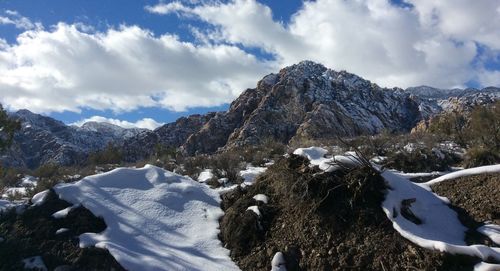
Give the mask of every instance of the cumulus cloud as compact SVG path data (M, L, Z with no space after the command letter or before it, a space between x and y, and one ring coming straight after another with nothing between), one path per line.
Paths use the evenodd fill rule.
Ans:
M60 23L49 30L37 29L27 31L19 35L16 44L10 45L4 42L0 48L0 100L13 109L27 108L36 112L67 111L79 112L83 107L101 110L128 111L143 107L161 107L177 111L182 111L189 107L206 106L215 106L232 101L245 88L255 86L257 79L274 69L271 63L260 61L254 56L233 45L215 44L197 44L180 41L175 35L166 34L159 36L137 26L124 26L104 32L85 33L80 26Z
M17 11L11 10L5 10L3 15L0 15L0 25L14 25L16 28L25 30L36 29L42 29L43 27L41 23L39 22L33 22L28 18L20 15Z
M276 21L269 7L255 0L216 1L185 0L168 2L145 7L146 12L157 14L177 14L181 20L198 20L208 27L196 28L199 24L189 25L198 41L192 42L183 41L173 33L156 34L139 26L126 25L98 32L86 25L61 23L45 29L34 24L14 24L26 30L17 37L17 42L12 44L0 39L0 101L12 109L27 108L36 112L72 111L79 113L83 107L100 110L129 111L142 107L162 107L170 110L181 111L193 107L215 106L232 101L246 88L254 86L261 77L282 67L307 59L322 63L331 68L353 72L383 86L405 87L425 84L438 87L451 87L464 86L467 82L476 81L483 86L500 84L499 71L487 66L488 59L500 59L500 2L496 0L479 0L474 2L463 0L406 0L407 6L396 5L387 0L326 0L306 1L288 22ZM23 17L14 11L4 13L3 23L12 24ZM254 53L262 50L273 57L269 60L264 60Z
M206 34L208 39L220 42L260 48L276 56L276 60L280 66L287 65L306 59L315 60L335 69L343 69L356 73L384 86L396 86L405 87L424 84L440 87L449 87L462 86L470 80L478 80L484 84L490 83L495 73L482 68L482 63L477 62L477 43L494 50L500 49L498 25L500 25L500 3L496 0L484 0L472 2L464 0L445 0L441 1L425 0L408 0L406 6L396 5L387 0L350 1L328 0L306 1L300 10L292 16L290 23L286 25L273 19L271 10L266 6L254 0L235 0L223 3L216 1L194 5L186 5L181 2L161 3L147 10L160 14L176 13L187 18L195 17L216 27L216 30Z
M79 127L88 122L101 122L108 123L119 126L123 128L141 128L146 129L153 130L163 125L165 123L160 123L150 118L146 118L139 120L135 122L131 122L117 119L103 117L101 116L92 116L92 117L70 124L73 125L79 126Z

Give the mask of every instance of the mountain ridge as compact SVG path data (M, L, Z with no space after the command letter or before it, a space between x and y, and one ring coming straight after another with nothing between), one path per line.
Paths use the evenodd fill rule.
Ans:
M138 129L127 129L108 123L89 122L79 127L66 125L59 121L24 110L11 114L23 123L21 131L16 134L13 147L1 159L3 163L32 167L49 162L67 165L84 160L89 153L103 149L109 142L121 147L125 158L131 162L147 158L156 152L159 146L166 148L179 148L188 155L217 152L218 150L258 144L269 138L287 144L303 140L329 138L336 136L344 136L348 137L375 134L385 130L393 132L408 132L419 122L443 111L466 109L477 105L490 103L500 98L500 88L490 87L482 89L441 89L424 86L406 88L383 88L350 72L331 70L320 64L309 61L303 61L265 76L257 83L256 87L247 89L231 103L227 111L193 115L180 118L174 122L163 125L154 130Z

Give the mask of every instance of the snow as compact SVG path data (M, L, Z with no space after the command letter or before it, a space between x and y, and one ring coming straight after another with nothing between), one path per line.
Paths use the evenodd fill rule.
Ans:
M244 184L247 185L252 185L254 182L257 176L263 173L267 170L267 167L260 167L246 166L248 167L244 170L240 171L240 176L242 176L244 180Z
M499 225L491 224L487 224L478 228L477 231L489 237L492 241L498 245L500 245L500 227Z
M217 236L219 232L219 218L224 214L220 207L220 196L216 191L185 176L181 176L147 164L144 168L121 168L105 173L87 177L73 184L59 184L54 189L61 198L73 204L80 204L95 215L103 218L107 226L106 230L99 234L87 233L80 235L80 247L94 246L107 249L116 260L127 270L240 270L229 258L229 251L223 247Z
M10 188L6 188L3 195L2 194L2 198L9 198L9 196L13 196L18 195L24 196L26 195L28 191L26 187L8 187Z
M249 210L253 212L259 217L261 217L261 213L258 207L259 206L254 205L249 207L248 206L247 211Z
M25 201L14 201L4 200L0 199L0 213L1 213L10 209L14 208L16 209L16 213L19 214L25 210L26 206L24 202Z
M474 266L474 271L496 271L500 270L500 264L493 264L482 262L480 262Z
M449 200L433 193L430 186L439 182L470 175L500 172L500 165L494 165L456 171L442 176L422 184L413 183L406 178L412 175L402 174L388 170L382 172L381 174L391 189L388 189L382 207L388 218L393 223L393 227L405 238L422 247L454 254L462 254L479 257L484 260L494 259L500 262L500 248L483 245L466 245L464 239L467 228L461 224L455 211L448 207ZM325 157L327 153L326 149L315 147L297 149L294 153L308 158L312 165L318 165L323 171L332 171L324 164L331 164L332 161L346 159L351 159L353 166L358 163L355 154L349 153L345 156L328 158ZM478 230L491 237L496 244L500 235L500 226L494 225L485 225ZM422 221L420 225L407 219L402 215L403 205ZM499 266L482 264L476 266L476 270L497 270ZM414 146L404 146L410 151Z
M14 196L18 195L25 196L29 193L29 188L32 188L37 186L38 180L37 178L32 176L27 175L22 178L20 184L19 182L19 187L8 187L4 189L4 193L2 194L2 198L9 198L10 196Z
M326 149L318 147L310 147L308 148L299 148L294 151L293 154L301 156L307 158L312 166L319 166L320 170L328 172L332 172L338 170L342 168L339 163L345 166L354 167L360 165L360 161L358 160L357 155L353 152L347 152L343 155L336 155L332 157L325 157L328 152Z
M26 176L22 178L21 182L21 186L24 187L33 187L37 186L38 182L38 178L32 176L26 175Z
M496 165L484 166L480 167L472 168L461 170L447 174L437 178L425 183L425 185L429 187L433 185L443 181L450 180L462 177L481 174L496 173L500 173L500 164Z
M213 178L214 176L211 169L205 169L199 174L198 179L199 182L205 182Z
M69 213L72 210L78 207L80 205L73 205L61 210L56 212L51 216L57 219L65 218Z
M26 269L35 269L39 271L46 271L48 270L40 256L34 256L36 257L32 257L25 259L23 259L24 267Z
M56 235L64 233L69 231L69 229L67 228L62 228L58 229L55 233Z
M285 267L286 263L284 256L282 252L277 252L274 256L271 263L272 268L271 271L287 271L286 266Z
M268 202L268 197L266 195L262 194L258 194L253 197L254 200L263 202L265 204L269 203Z
M500 261L500 248L481 245L466 245L464 240L466 228L459 221L456 213L446 205L446 201L442 198L431 192L423 186L410 181L389 171L384 171L382 175L392 189L387 190L386 198L382 204L382 207L388 218L393 222L393 226L403 237L424 248L442 251L454 254L464 254L478 257L486 261L490 257ZM418 225L408 220L401 215L401 205L402 201L408 199L415 199L415 201L410 207L411 211L424 222Z
M44 203L45 200L49 192L49 190L45 190L43 191L38 193L33 196L31 200L33 206L38 206Z

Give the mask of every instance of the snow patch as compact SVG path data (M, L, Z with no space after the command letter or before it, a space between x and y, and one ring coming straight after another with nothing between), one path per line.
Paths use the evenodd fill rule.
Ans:
M28 258L22 260L24 264L24 268L29 270L34 269L40 271L46 271L48 270L40 256L37 256Z
M301 156L307 158L312 166L317 166L323 171L328 172L332 172L340 169L344 166L353 167L359 166L361 164L355 152L347 152L343 155L337 155L330 157L325 157L329 150L319 147L311 147L307 148L299 148L294 151L293 154ZM338 165L341 164L342 166Z
M258 194L253 197L254 200L263 202L265 204L269 203L268 202L268 197L266 195L262 194Z
M493 264L484 262L480 262L474 266L474 271L496 271L500 270L500 264Z
M498 245L500 245L500 227L499 225L491 224L487 224L478 228L477 231L489 237L492 241Z
M132 270L240 270L229 258L229 251L223 247L218 237L219 229L218 219L224 214L220 207L220 197L218 192L185 176L181 176L154 166L147 165L143 168L121 168L105 173L87 177L73 184L59 184L54 189L60 198L74 204L80 204L95 215L103 218L107 226L106 230L101 233L85 233L80 236L80 247L94 246L108 250L111 254L125 269Z
M25 209L26 205L21 201L17 202L15 201L13 202L8 200L4 200L0 199L0 213L7 211L14 208L16 209L16 213L20 214Z
M253 205L255 206L251 206L247 208L247 212L249 210L253 212L259 217L261 217L261 213L258 207L259 206Z
M500 164L496 165L484 166L480 167L472 168L461 170L447 174L437 178L423 184L429 187L433 185L443 181L450 180L462 177L481 174L498 173L500 173Z
M33 196L31 200L32 204L32 206L37 206L42 205L45 201L47 197L48 193L49 195L49 190L45 190L43 191L38 193Z
M211 169L204 169L199 175L197 180L200 182L206 182L214 177L214 174L213 174Z
M70 231L69 230L68 228L62 228L58 229L55 233L57 235Z
M78 207L80 205L73 205L71 206L66 208L62 210L56 212L51 216L57 219L65 218L69 213L72 210Z
M38 183L38 178L28 175L26 175L26 176L22 178L20 185L23 187L36 187Z
M246 185L252 185L257 177L259 175L263 173L267 170L267 167L257 167L249 166L244 170L240 171L240 176L243 177L245 186Z
M282 252L277 252L274 256L271 263L272 268L271 271L287 271L286 266L286 262L284 256Z
M392 189L387 190L386 198L382 204L382 207L387 216L393 223L393 227L405 238L422 247L454 254L462 254L479 257L484 260L492 258L500 261L500 248L496 247L490 247L483 245L473 245L467 246L464 241L466 228L459 221L456 213L446 205L442 198L431 192L424 186L414 183L389 171L384 171L382 175ZM411 203L405 205L414 215L422 220L422 224L417 224L405 218L402 214L405 201Z

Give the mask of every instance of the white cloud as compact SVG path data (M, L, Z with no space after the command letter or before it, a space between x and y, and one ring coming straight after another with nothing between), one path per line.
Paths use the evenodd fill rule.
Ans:
M235 46L227 45L195 44L181 41L175 36L167 34L159 36L137 26L123 26L118 29L110 29L106 32L87 33L82 31L80 25L71 25L60 23L49 30L38 29L27 31L18 36L16 45L0 45L0 100L12 109L27 108L37 112L65 111L66 110L78 112L84 107L96 109L111 109L117 111L128 111L143 107L157 106L177 111L182 111L189 107L204 106L215 106L232 101L245 88L255 86L256 80L274 68Z
M350 71L381 85L406 87L424 84L439 87L461 86L474 79L484 85L499 84L498 71L487 70L485 63L489 58L478 57L482 48L493 58L500 59L500 31L496 31L500 23L500 2L496 0L479 0L474 2L463 0L406 0L415 7L409 8L393 5L387 0L328 0L306 1L287 24L274 20L271 8L254 0L213 1L184 0L144 7L146 11L157 14L176 13L183 19L199 19L211 26L203 29L191 27L198 40L194 42L183 41L174 34L156 35L138 26L123 26L98 32L80 23L71 24L61 23L46 29L25 23L15 45L0 39L0 101L12 110L26 108L36 112L71 111L80 112L83 107L100 110L129 111L142 107L161 107L177 111L199 106L215 106L232 101L246 88L253 87L262 76L281 67L307 59L322 63L333 69ZM11 24L16 19L25 18L13 11L5 11L3 22ZM265 61L250 53L260 49L274 56L273 60Z
M275 55L280 66L292 64L304 59L309 59L320 62L333 69L343 69L356 73L384 86L397 86L404 87L425 84L441 87L451 87L464 84L472 79L486 84L482 63L475 63L477 52L477 44L481 44L493 50L499 49L500 2L496 0L483 0L479 1L453 0L436 1L432 0L408 0L415 8L407 8L391 4L388 0L355 0L351 1L331 0L306 1L301 9L292 16L291 22L287 25L274 21L270 8L254 0L235 0L227 2L212 2L196 5L185 5L180 2L162 3L149 9L161 14L176 13L188 18L195 17L216 27L216 30L206 34L207 40L260 48Z
M0 15L0 25L14 25L16 28L24 30L36 29L40 29L44 27L38 22L33 23L29 18L20 15L17 11L9 10L5 10L4 12L4 16Z
M141 120L139 120L133 123L133 122L126 121L117 119L103 117L101 116L92 116L92 117L70 124L72 125L81 126L86 123L89 122L101 122L108 123L119 126L123 128L142 128L146 129L153 130L163 125L165 123L160 123L150 118L145 118Z

